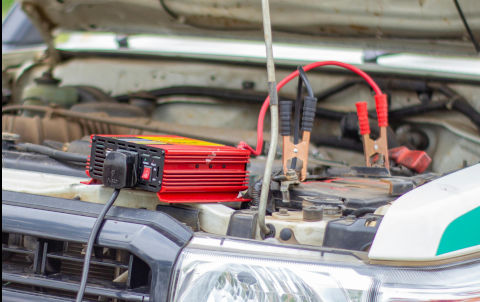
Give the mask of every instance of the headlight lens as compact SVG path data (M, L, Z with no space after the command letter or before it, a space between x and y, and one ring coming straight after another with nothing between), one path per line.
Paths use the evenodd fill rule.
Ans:
M403 268L368 265L353 255L348 254L326 253L316 250L309 250L275 246L247 241L226 239L196 238L183 252L177 264L172 293L172 301L332 301L480 301L480 261L473 261L453 266L421 268Z

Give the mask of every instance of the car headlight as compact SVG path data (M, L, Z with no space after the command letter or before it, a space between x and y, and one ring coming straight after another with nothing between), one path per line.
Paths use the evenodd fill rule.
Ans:
M171 292L171 301L333 301L480 301L480 259L473 260L459 264L417 268L405 267L389 267L366 264L361 258L361 254L356 254L300 248L276 246L272 244L259 243L243 240L196 237L182 253L177 264Z

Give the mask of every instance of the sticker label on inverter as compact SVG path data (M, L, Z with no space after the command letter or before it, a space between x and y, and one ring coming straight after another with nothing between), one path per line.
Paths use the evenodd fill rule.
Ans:
M138 136L134 137L117 137L118 140L130 142L138 144L147 145L188 145L209 146L223 146L225 145L205 141L188 138L181 137L177 136Z

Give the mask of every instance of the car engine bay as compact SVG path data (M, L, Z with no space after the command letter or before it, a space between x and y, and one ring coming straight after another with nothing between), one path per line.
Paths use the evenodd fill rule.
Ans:
M307 2L288 1L269 4L269 0L240 2L196 1L79 1L21 0L12 7L2 27L2 120L2 300L17 301L143 301L477 301L479 294L480 243L477 231L480 219L478 176L480 172L480 75L478 71L478 7L474 1L359 1Z
M267 209L267 223L275 229L273 237L283 243L314 245L367 251L384 214L392 201L407 192L444 174L476 163L480 157L480 147L478 102L470 103L479 93L476 85L459 81L431 80L377 73L373 76L389 98L389 125L387 129L389 149L405 146L410 150L424 151L432 160L427 168L390 160L391 168L365 166L354 102L372 98L370 89L357 76L332 68L308 72L308 79L318 101L308 154L308 165L304 182L295 171L283 174L279 148L275 162ZM212 66L206 62L85 57L72 56L50 72L40 64L23 69L18 77L12 77L17 70L7 71L13 83L10 99L4 102L2 112L2 167L59 174L85 178L84 163L42 154L25 147L25 143L40 145L65 153L90 155L91 134L140 136L159 134L173 134L232 146L241 141L254 145L256 140L256 117L266 95L265 78L262 67L222 63ZM265 161L263 155L252 157L246 168L249 172L248 187L239 193L250 202L194 205L195 219L182 220L182 213L193 205L155 204L147 208L165 211L197 231L255 239L265 237L257 228L257 212ZM280 92L280 102L302 98L303 91L291 83ZM369 122L373 135L378 137L379 129L375 122L375 111L369 111ZM62 191L81 200L96 202L74 192ZM265 142L268 147L268 119L267 115L265 125ZM280 68L279 74L285 75L289 68ZM217 221L221 226L211 226L210 221ZM136 207L136 203L127 204L121 206ZM200 220L201 214L209 217Z

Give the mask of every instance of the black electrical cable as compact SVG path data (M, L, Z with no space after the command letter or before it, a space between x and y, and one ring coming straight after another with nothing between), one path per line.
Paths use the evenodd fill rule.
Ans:
M316 117L322 118L330 120L335 120L339 121L343 119L344 117L350 113L350 112L343 111L339 111L323 108L317 107L315 112Z
M85 257L81 279L80 287L76 297L76 302L82 302L85 291L89 270L91 257L96 238L103 223L105 217L107 213L114 203L120 193L120 189L115 189L110 199L104 206L94 224L87 243Z
M480 113L461 95L454 90L445 85L442 85L431 83L427 86L441 93L450 98L449 103L452 109L457 111L461 113L470 119L477 127L480 132Z
M438 91L446 96L450 99L406 107L389 111L389 119L401 119L408 116L417 115L437 110L455 110L469 118L480 130L480 113L462 96L444 84L429 83L424 81L419 81L392 79L382 80L384 79L376 79L380 86L391 89L406 90L410 90L419 92ZM364 81L358 80L347 80L316 94L318 100L323 100L344 90L358 84L364 85ZM323 118L334 120L340 120L349 112L341 112L317 107L316 116Z
M472 121L480 131L480 113L473 108L469 103L464 100L460 99L452 99L450 100L446 100L431 102L429 103L411 106L389 111L389 118L392 120L401 119L407 116L413 116L437 110L454 110L461 113Z
M56 149L41 145L34 144L30 143L20 143L14 146L19 151L33 152L45 155L58 160L62 161L75 162L84 164L87 162L88 156L80 154L61 151Z
M306 88L307 92L310 97L315 97L314 94L312 87L309 80L308 79L306 74L302 67L300 67L298 68L300 79L301 77L302 81Z
M356 79L354 80L348 80L340 83L334 86L328 88L318 93L317 92L316 98L320 101L327 99L327 98L343 91L353 86L358 84L362 84L366 83L362 80Z
M360 207L362 208L354 209L346 209L342 212L344 216L353 215L356 217L360 217L366 214L371 213L373 213L378 209L374 207Z
M441 100L443 101L438 101L422 104L405 107L389 111L389 119L393 119L392 120L404 118L406 116L412 116L421 114L436 110L441 110L445 109L449 102L448 100Z
M477 127L480 132L480 113L473 108L467 101L460 99L454 101L451 108L463 114L469 118Z
M447 99L416 105L405 107L389 111L389 118L392 120L401 119L407 117L421 114L437 110L454 110L464 115L472 121L480 131L480 113L462 96L453 90L444 85L440 85L431 83L428 87L442 94L447 97Z
M337 137L339 136L324 136L316 135L312 136L311 140L314 144L322 146L326 146L354 151L361 152L363 151L363 146L361 142L356 139Z
M298 144L300 140L300 128L301 108L303 107L302 96L302 91L303 85L305 85L307 92L310 97L314 97L314 93L311 85L305 72L301 66L297 67L299 73L297 89L297 94L295 104L294 119L293 126L294 124L293 139L294 144ZM297 164L297 157L293 157L291 164L291 169L295 169Z
M148 93L158 98L175 95L199 96L212 97L225 100L262 103L267 95L260 92L221 88L209 87L183 86L178 86L174 87L168 87L159 89L149 90ZM128 101L132 95L128 94L114 97L117 101L124 102Z
M480 46L473 33L467 21L459 3L458 0L454 0L454 3L461 19L468 34L470 38L472 43L474 46L477 53L480 53Z
M293 140L294 144L298 144L300 139L300 122L301 116L302 100L302 96L303 82L302 77L298 77L297 92L296 99L294 103L295 104L294 111L294 116L293 125L294 129L293 134ZM292 165L292 169L294 169L294 165Z
M226 100L258 103L262 103L267 95L260 92L241 90L229 89L214 87L179 86L174 87L169 87L151 90L146 93L158 98L176 95L199 96L212 97ZM363 84L364 80L348 80L318 93L316 97L319 100L323 100L352 86L359 84ZM127 95L120 95L115 97L116 100L120 102L127 102L134 94L129 94Z
M264 101L266 95L262 93L250 91L228 89L211 87L180 86L176 87L169 87L149 91L148 93L156 97L162 97L174 95L206 96L233 101L240 101L256 103L260 103ZM408 90L424 92L432 90L436 90L443 93L446 89L444 84L439 85L431 84L424 81L418 81L398 79L375 79L381 86L390 89ZM324 90L316 94L317 99L321 101L327 98L343 91L355 85L359 84L363 85L365 81L359 80L347 80ZM334 120L341 120L347 112L338 111L321 108L317 108L316 116L323 118ZM458 105L458 111L467 116L478 125L480 125L480 115L474 110L463 110L465 106ZM422 110L421 113L437 109L435 103L432 107L426 106L424 112L421 104L412 110ZM131 95L116 96L116 100L121 102L128 101ZM400 110L396 115L396 118L400 118L402 114ZM392 111L388 112L390 116Z
M297 90L296 100L295 100L293 127L294 127L293 136L293 142L294 144L298 144L300 137L300 121L301 115L302 101L302 97L303 81L302 77L298 77ZM297 164L297 159L298 158L294 157L291 162L291 169L295 169ZM300 66L298 70L302 69Z
M298 144L298 143L300 139L300 127L301 111L302 105L303 83L303 79L302 77L298 77L297 90L296 99L294 103L295 104L293 126L294 126L293 137L294 144ZM303 69L300 67L298 67L298 70Z
M222 88L210 88L190 86L178 86L158 89L147 92L156 97L162 97L174 95L184 95L213 97L226 100L259 103L263 102L265 95L262 93L250 91L226 89ZM432 90L436 90L442 93L442 85L438 85L428 84L424 81L401 80L397 79L388 80L376 79L381 85L390 89L405 89L423 92ZM321 101L327 98L343 91L357 84L363 85L364 81L358 80L347 80L316 94L317 99ZM409 110L410 107L405 107L405 115L400 108L399 112L389 111L389 118L392 113L397 118L402 118L406 116L410 116L411 111L418 114L439 109L444 109L442 104L435 104L429 105L424 104L413 107ZM480 129L480 114L475 110L469 110L464 103L459 103L451 108L469 117ZM340 120L349 112L336 111L323 108L317 108L316 113L317 117L333 120ZM128 101L131 95L124 95L116 97L119 102Z
M366 214L370 213L374 213L377 209L378 208L370 207L363 207L358 209L357 209L352 212L352 216L353 215L357 217L360 217Z

